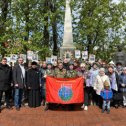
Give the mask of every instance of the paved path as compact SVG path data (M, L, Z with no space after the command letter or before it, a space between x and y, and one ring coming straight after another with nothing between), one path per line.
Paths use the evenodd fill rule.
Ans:
M120 108L118 109L112 108L110 114L105 114L107 113L102 114L100 109L98 107L94 106L90 106L88 111L82 111L78 110L74 111L52 111L50 110L46 112L44 112L44 107L34 108L36 109L26 107L22 107L20 111L19 112L14 109L12 110L8 110L4 109L0 115L0 126L126 126L126 108Z

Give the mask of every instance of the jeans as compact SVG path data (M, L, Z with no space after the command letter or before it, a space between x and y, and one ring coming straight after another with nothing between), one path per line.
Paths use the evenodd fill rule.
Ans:
M9 100L9 90L6 91L1 91L0 89L0 107L1 109L1 104L3 93L4 92L5 92L5 98L6 106L9 106L10 105Z
M16 88L15 91L14 101L15 107L21 107L21 103L23 94L23 89L20 89Z
M104 111L107 106L107 110L110 110L110 100L103 100L103 104L102 108Z

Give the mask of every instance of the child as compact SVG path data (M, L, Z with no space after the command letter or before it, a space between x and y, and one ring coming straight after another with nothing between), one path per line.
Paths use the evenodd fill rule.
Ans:
M103 99L102 112L103 114L105 110L107 110L107 114L111 113L110 112L110 103L113 96L113 94L112 90L111 90L109 85L107 81L105 81L104 84L104 90L101 91L101 94L100 94Z

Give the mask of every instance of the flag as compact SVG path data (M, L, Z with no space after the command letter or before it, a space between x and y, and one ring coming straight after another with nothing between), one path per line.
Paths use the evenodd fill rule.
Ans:
M59 78L47 77L46 80L46 101L50 103L55 103L66 104L79 103L83 103L84 101L84 92L83 88L84 80L82 77L74 78L67 79L65 78L63 79Z

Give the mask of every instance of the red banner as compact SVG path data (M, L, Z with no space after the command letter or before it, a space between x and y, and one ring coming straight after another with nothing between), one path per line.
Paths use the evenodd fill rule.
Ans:
M67 79L66 78L64 79L59 78L47 77L46 80L46 101L50 103L57 103L64 104L79 103L83 103L84 101L84 92L83 88L84 80L82 77Z

